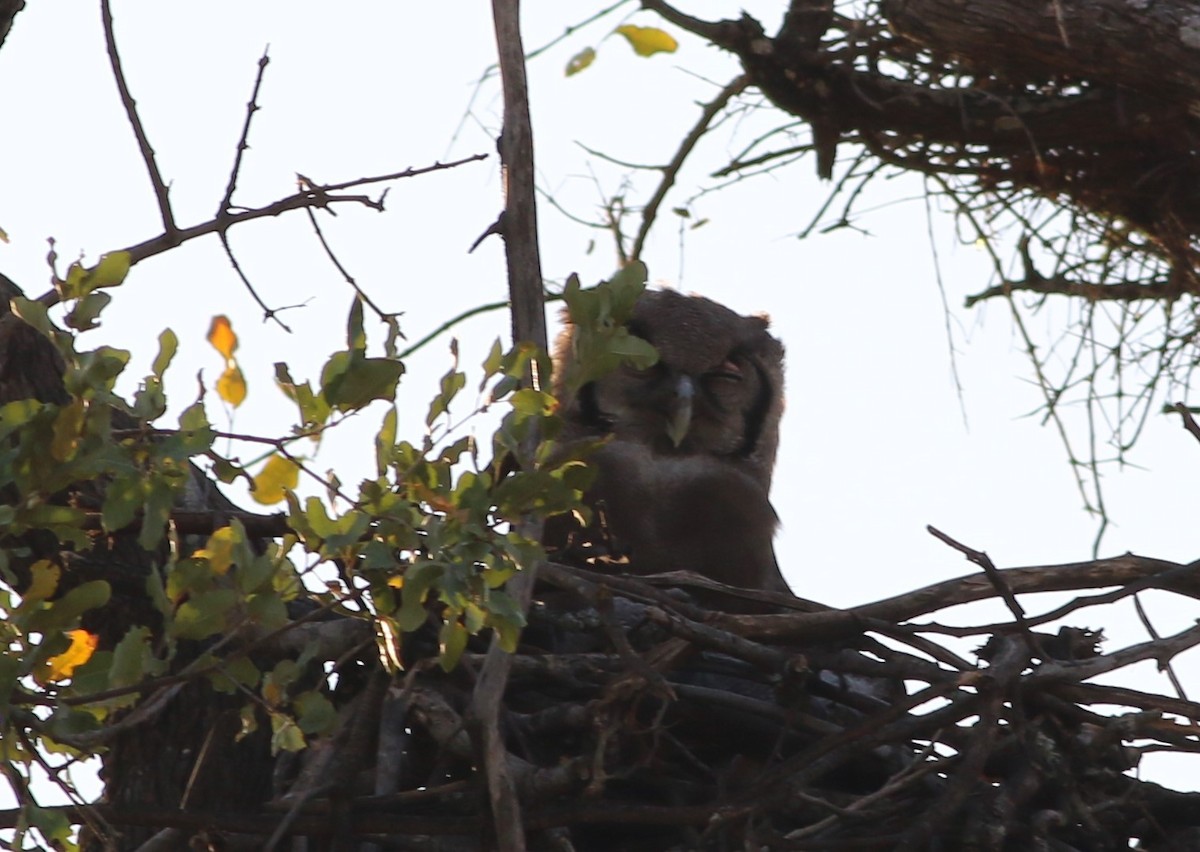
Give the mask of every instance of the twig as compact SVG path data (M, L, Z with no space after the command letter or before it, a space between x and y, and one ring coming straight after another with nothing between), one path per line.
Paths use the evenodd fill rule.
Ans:
M335 195L331 193L380 182L409 178L457 167L469 163L487 159L487 154L477 154L448 162L437 162L429 166L410 168L386 175L372 176L330 185L315 185L312 189L300 191L258 208L236 208L235 211L190 227L176 230L173 234L163 234L126 248L133 264L169 250L187 241L210 234L223 232L240 223L266 217L275 217L292 210L308 208L326 208L338 203L355 203L380 209L379 202L364 195Z
M446 321L405 349L396 356L399 361L405 359L454 326L470 318L481 314L503 309L510 307L508 301L502 301L477 306L469 309Z
M639 260L646 240L657 215L658 208L673 185L683 164L708 129L712 121L733 97L746 89L749 84L749 77L743 73L727 84L713 100L704 106L700 118L681 142L670 162L664 167L661 181L643 210L641 223L630 253L630 261Z
M1200 442L1200 426L1193 417L1189 408L1183 402L1177 402L1170 408L1181 415L1182 423L1183 428Z
M1106 655L1082 661L1055 662L1041 666L1031 676L1038 680L1080 682L1143 660L1153 659L1161 666L1180 653L1200 644L1200 625L1162 639L1149 641Z
M284 331L291 333L291 328L278 318L277 314L280 309L273 309L267 306L245 274L232 251L226 230L219 230L218 236L222 246L234 270L251 296L263 311L264 320L274 320Z
M322 247L331 261L346 281L367 306L371 308L382 321L397 315L385 312L361 289L355 279L342 264L327 241L316 217L314 210L310 207L305 210Z
M239 175L243 156L248 147L248 136L253 116L260 108L257 102L266 67L270 61L266 49L258 62L258 70L250 99L247 105L246 117L236 149L235 156L226 189L217 211L218 217L229 211Z
M149 141L137 111L136 102L131 95L123 72L114 34L110 0L101 0L102 17L108 55L122 103L135 135L156 196L166 235L174 235L177 229L169 199L169 192L158 167L155 153Z
M1026 618L1026 613L1009 586L985 552L975 550L953 539L935 528L931 525L927 525L927 531L935 537L964 554L968 560L980 566L1012 614L1031 653L1043 662L1047 662L1047 656L1037 637L1031 630Z

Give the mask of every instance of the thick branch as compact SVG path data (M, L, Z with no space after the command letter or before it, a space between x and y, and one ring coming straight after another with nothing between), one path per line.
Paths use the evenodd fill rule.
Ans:
M501 230L505 241L514 345L529 341L545 352L547 345L541 268L538 247L532 134L520 23L519 0L493 0L493 13L504 102L504 123L499 146L504 173L505 199ZM496 848L504 852L522 852L526 848L525 833L518 796L503 735L500 730L500 713L512 659L494 637L474 689L472 715L485 772ZM524 611L529 607L537 566L529 565L509 583L509 592ZM540 538L540 523L527 521L521 524L521 533L531 538ZM539 437L534 429L524 447L526 459L531 459ZM535 374L526 378L536 387L539 379Z

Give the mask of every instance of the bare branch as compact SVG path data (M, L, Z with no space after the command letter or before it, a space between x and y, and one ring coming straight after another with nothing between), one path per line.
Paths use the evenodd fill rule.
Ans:
M101 0L102 16L108 55L123 106L136 138L154 190L166 235L170 236L178 232L169 200L169 190L163 179L158 166L155 153L149 141L136 108L136 102L131 95L123 72L114 34L110 0Z
M538 248L533 144L520 24L519 0L493 0L493 14L504 102L504 122L499 145L506 192L502 224L505 243L514 345L528 341L544 352L547 346L541 265ZM495 847L504 852L522 852L526 847L525 828L505 741L500 729L500 712L511 667L511 657L494 637L474 688L471 715L478 732L476 747L480 750L487 780ZM524 611L529 607L537 565L526 565L523 572L508 583L509 592ZM535 541L541 538L541 522L524 520L519 531ZM534 429L523 448L523 455L530 460L539 438ZM524 383L538 388L539 376L531 373Z
M630 260L640 260L643 247L657 215L658 208L673 185L684 162L706 132L713 120L733 97L745 90L749 83L747 75L740 75L725 86L717 96L704 107L698 121L681 142L672 160L664 167L661 181L643 210L641 223L630 253Z
M217 210L218 217L229 211L239 175L244 152L249 148L248 137L253 116L260 108L257 102L266 67L269 62L268 54L265 49L258 62L258 70L250 99L247 104L246 116L236 149L234 160L225 192Z
M234 270L251 296L263 311L264 320L273 320L285 331L290 333L291 329L277 317L278 309L273 309L267 306L245 274L232 251L226 230L220 230L218 234L221 244Z

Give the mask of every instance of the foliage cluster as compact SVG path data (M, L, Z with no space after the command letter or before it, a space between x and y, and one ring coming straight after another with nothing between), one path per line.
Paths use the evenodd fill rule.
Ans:
M64 367L59 400L15 399L0 407L0 481L4 534L0 549L0 742L5 743L6 776L22 806L19 829L36 829L48 844L67 847L69 831L61 813L39 807L29 788L37 764L66 788L64 768L104 750L122 714L167 685L197 678L243 698L242 737L269 721L273 751L302 749L311 735L327 733L336 716L328 678L311 678L314 664L336 674L336 664L315 658L316 646L283 656L270 651L272 641L315 617L364 621L386 668L396 672L412 665L403 637L417 630L436 630L440 666L454 669L472 637L493 632L507 651L514 651L525 620L522 609L505 590L506 581L542 558L542 545L521 535L520 520L578 510L590 473L583 461L593 445L563 446L553 393L520 384L531 364L549 382L552 367L546 353L522 342L506 352L497 339L478 373L479 404L459 421L450 413L469 381L455 362L428 406L425 435L412 442L397 435L396 389L404 368L390 334L380 355L369 354L361 297L349 309L346 347L330 355L316 383L294 379L287 364L276 364L277 387L296 405L295 425L287 436L264 437L223 433L211 424L204 388L170 429L157 423L167 412L166 374L178 341L165 329L151 371L128 402L113 391L131 358L126 350L82 346L116 287L129 269L128 257L118 251L89 270L75 264L59 284L65 328L57 327L42 301L14 298L14 314L37 330L45 364ZM573 281L565 298L584 342L576 368L585 378L635 355L641 364L656 357L648 344L630 336L622 326L646 281L640 264L589 290ZM385 409L373 445L375 474L350 495L341 482L312 473L300 449L369 407ZM112 605L116 580L81 571L78 564L97 551L146 563L132 590L150 602L137 618ZM265 516L194 502L206 470L226 483L244 478L258 503L286 505L286 515ZM247 395L236 360L237 337L227 319L216 317L208 338L227 362L215 390L225 403L237 407ZM498 404L507 407L486 458L472 436L460 437L462 423ZM267 455L249 463L213 447L219 437L236 446L269 447ZM205 514L206 531L187 530L188 511ZM309 475L318 493L301 496L299 474ZM532 455L523 451L531 429L541 436Z

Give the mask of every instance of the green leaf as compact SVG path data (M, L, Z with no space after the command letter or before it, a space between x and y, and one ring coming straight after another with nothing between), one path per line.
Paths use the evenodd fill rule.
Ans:
M337 716L336 710L328 698L318 691L313 690L298 694L293 701L293 706L297 714L296 723L305 734L320 734L331 730Z
M326 371L322 377L322 392L331 407L344 412L355 411L376 400L394 400L398 382L405 368L401 362L384 358L368 358L343 352L335 354L326 365Z
M158 339L159 345L159 351L152 365L152 371L155 376L161 379L163 374L171 362L177 350L178 344L178 339L172 329L168 328L161 332Z
M212 473L221 482L225 484L230 484L245 470L224 458L216 457L213 458Z
M220 667L209 675L209 679L214 689L220 692L230 694L237 692L240 685L252 689L257 687L261 679L261 673L252 660L246 656L241 656L229 661L223 662Z
M78 369L74 375L68 374L69 389L99 389L111 390L116 379L125 368L130 358L128 351L106 346L102 346L93 351L80 353L77 359Z
M397 354L397 339L406 339L401 330L396 316L387 316L384 320L386 326L388 330L385 340L384 350L385 354L388 358L396 358Z
M51 808L44 808L31 804L26 804L21 809L21 813L30 826L34 827L42 834L45 839L58 848L66 849L72 833L72 827L65 812L59 809Z
M331 413L331 409L324 397L313 393L308 383L296 384L291 376L286 364L280 362L275 364L275 377L277 385L283 393L295 402L299 409L303 427L310 428L322 425L327 421ZM346 353L337 353L344 356Z
M273 630L281 627L289 621L286 606L282 599L273 590L251 596L247 602L246 613L249 618L267 630Z
M484 382L479 386L482 388L488 379L495 375L503 367L504 352L499 338L495 338L489 352L482 365L484 373Z
M662 29L651 27L644 27L628 24L616 28L616 32L625 37L635 51L639 56L648 57L660 52L672 53L676 51L678 47L677 41Z
M443 622L439 637L439 664L444 671L449 672L456 667L467 644L469 634L465 626L456 619L449 619Z
M31 300L22 296L13 296L10 301L12 312L27 323L45 335L50 336L53 329L46 306L37 300Z
M206 592L195 593L182 603L176 612L171 631L174 636L181 639L203 639L226 630L228 625L228 616L238 604L240 597L237 592L231 589L214 589Z
M147 550L152 550L158 546L164 536L172 507L175 501L175 491L170 481L160 474L147 482L141 527L138 538L139 546Z
M426 425L431 426L438 416L448 411L449 404L466 383L466 376L462 372L452 369L440 380L440 392L431 402L429 411L426 418Z
M426 618L425 599L432 585L442 574L442 566L431 562L425 562L410 566L405 572L401 592L401 609L396 615L397 624L403 632L411 632L424 624Z
M140 682L146 674L153 661L150 645L151 636L149 628L142 626L136 626L129 629L113 650L111 665L109 671L109 687L116 688L132 685Z
M145 483L140 471L132 471L127 475L119 477L110 483L106 491L101 516L104 530L111 533L124 528L131 524L144 503L145 495Z
M200 431L202 430L211 431L211 426L204 407L202 403L198 401L185 409L180 416L179 421L179 426L181 430L190 431Z
M126 251L114 251L102 255L99 262L89 273L87 280L87 286L91 289L118 286L124 281L131 267L131 254Z
M625 361L642 370L657 361L657 353L628 332L625 326L645 288L647 269L641 262L632 262L619 271L608 281L588 289L580 288L577 277L571 275L563 294L574 330L571 355L566 364L567 373L565 384L572 391L609 372Z
M273 733L271 741L272 754L276 754L281 751L296 752L303 750L307 744L302 731L290 717L279 713L272 713L271 718Z
M387 470L393 455L397 432L397 409L393 406L386 412L380 429L375 438L377 476L383 476Z
M52 441L49 448L54 459L60 462L66 462L74 458L79 448L86 417L85 402L77 398L73 403L61 408L54 420Z
M139 419L151 422L162 416L166 410L166 398L162 388L161 380L154 376L148 376L142 386L135 393L132 409L133 415Z
M79 299L65 317L65 323L68 327L81 331L91 330L99 326L97 318L113 299L109 294L100 292L93 292Z
M639 369L645 369L658 361L658 351L648 342L630 333L624 327L614 333L610 343L610 352L620 356Z
M584 70L592 64L596 56L596 50L590 46L583 49L570 59L567 64L565 71L565 76L570 77Z
M34 563L30 568L30 583L23 596L23 604L43 601L51 598L57 589L61 574L61 567L45 558Z
M106 605L111 597L111 587L106 581L94 580L82 584L67 592L64 596L32 616L29 626L29 630L45 633L72 628L83 613Z
M612 299L614 318L618 318L622 322L632 315L634 305L644 290L648 277L648 269L642 261L634 261L627 264L612 276L606 284Z
M67 272L66 278L61 282L59 288L64 299L81 299L100 288L118 286L125 280L131 266L131 254L125 251L114 251L102 255L97 265L87 270L77 261L71 264Z
M529 388L523 388L512 395L510 401L514 409L521 418L532 416L543 417L551 415L557 404L553 395L544 391L539 391Z
M365 353L367 341L363 326L363 299L357 295L352 303L347 324L347 350L353 353Z
M244 594L249 595L262 590L271 588L273 576L276 570L276 565L270 554L256 555L246 563L239 562L238 569L235 579L238 589Z

